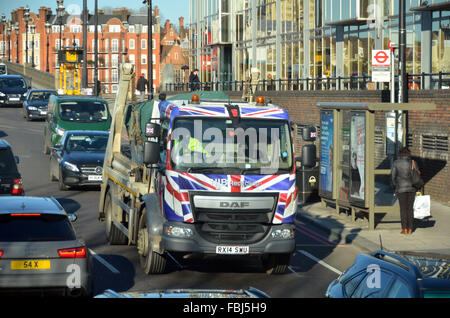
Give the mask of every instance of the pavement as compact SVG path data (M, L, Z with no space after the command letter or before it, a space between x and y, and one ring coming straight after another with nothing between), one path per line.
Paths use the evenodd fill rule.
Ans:
M312 223L321 228L329 235L328 240L345 244L354 244L370 252L382 248L387 251L409 251L435 253L439 254L450 255L450 207L444 205L438 202L431 201L431 216L423 220L414 219L414 224L415 228L413 233L409 235L400 234L401 228L400 217L400 213L377 213L375 219L375 230L369 230L368 215L361 213L357 214L357 218L353 223L350 215L344 212L337 214L333 207L322 207L321 202L299 205L297 214L297 218Z

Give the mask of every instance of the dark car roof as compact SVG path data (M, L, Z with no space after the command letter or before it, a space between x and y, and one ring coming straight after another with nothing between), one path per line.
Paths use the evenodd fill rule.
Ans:
M29 93L34 92L53 92L57 93L57 91L56 90L48 89L31 89L30 91L29 89Z
M0 148L11 148L11 147L7 140L4 139L0 139Z
M25 78L21 75L16 75L2 74L4 75L0 75L0 78L20 78L24 79Z
M85 134L92 135L103 135L108 136L109 134L110 133L106 131L90 130L70 130L65 132L68 135L77 135L75 136L82 135L87 135Z
M100 97L88 95L56 95L57 102L58 101L87 101L85 100L97 101L106 102L106 100Z
M5 197L0 197L0 214L21 213L34 213L59 214L65 214L65 213L61 205L52 197L23 197L7 196Z

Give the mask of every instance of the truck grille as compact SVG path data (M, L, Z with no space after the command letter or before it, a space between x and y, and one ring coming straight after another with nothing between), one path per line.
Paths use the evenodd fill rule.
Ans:
M213 243L220 244L251 244L257 242L262 239L268 234L276 206L277 200L277 195L266 195L260 198L272 198L273 204L262 209L252 210L245 209L217 208L196 207L194 196L191 195L191 205L193 212L197 232L205 239ZM223 195L223 198L230 199L229 193ZM218 196L215 192L212 196L216 200ZM203 198L207 197L203 192L201 195ZM251 198L256 197L253 194Z

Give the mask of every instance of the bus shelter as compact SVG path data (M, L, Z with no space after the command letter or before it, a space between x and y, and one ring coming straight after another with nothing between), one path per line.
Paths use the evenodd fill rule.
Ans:
M319 193L323 206L333 202L339 215L341 208L351 212L352 221L355 221L357 211L368 213L369 219L369 227L372 231L375 227L375 213L400 213L399 204L392 185L391 176L391 169L393 161L397 158L397 150L406 144L406 117L408 111L431 111L436 109L435 104L425 103L338 103L320 102L316 105L320 108L320 158Z

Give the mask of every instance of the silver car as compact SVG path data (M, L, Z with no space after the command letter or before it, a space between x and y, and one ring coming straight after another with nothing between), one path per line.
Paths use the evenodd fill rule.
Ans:
M0 197L0 292L11 294L26 292L51 292L63 296L92 296L92 265L91 256L87 247L77 238L71 222L76 220L75 214L67 214L57 200L53 198L19 197L7 196L9 197Z

